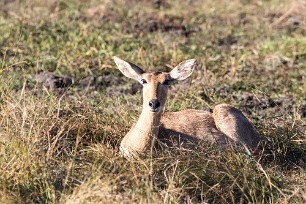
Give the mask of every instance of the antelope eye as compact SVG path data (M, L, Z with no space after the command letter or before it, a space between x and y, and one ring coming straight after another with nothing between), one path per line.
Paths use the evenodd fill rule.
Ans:
M141 83L144 84L148 83L147 82L145 79L141 79Z
M163 83L163 85L170 85L170 82L172 82L168 79L166 79Z

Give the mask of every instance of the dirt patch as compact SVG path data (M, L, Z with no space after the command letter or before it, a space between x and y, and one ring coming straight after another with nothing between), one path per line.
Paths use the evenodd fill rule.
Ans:
M215 89L215 94L225 99L230 100L238 101L240 109L250 115L253 113L258 116L265 116L273 114L273 115L286 114L293 114L294 108L297 104L297 103L291 95L286 96L278 98L279 99L274 99L266 95L259 95L252 93L247 90L241 90L245 87L239 86L240 88L236 90L234 86L229 87L223 86L224 87L219 87Z
M80 80L79 83L82 87L92 87L99 88L107 86L115 86L120 84L121 79L118 77L106 75L107 76L91 76L85 77L85 78Z
M229 47L232 45L236 44L238 41L237 37L233 36L235 35L229 34L231 35L228 35L224 37L218 39L216 44L220 46L224 46Z
M232 46L237 44L239 39L235 35L231 34L228 34L228 35L217 37L217 39L212 41L213 43L214 44L218 46L222 47L226 50L228 51L230 50Z
M41 83L47 88L51 90L63 89L68 87L74 84L74 78L67 76L57 76L50 72L42 72L44 73L36 74L34 77L35 81L39 83Z
M237 97L240 102L240 108L244 111L249 113L254 112L258 115L268 115L272 116L274 115L276 117L282 115L292 115L294 114L296 110L295 108L297 108L297 112L301 118L305 118L306 116L306 104L302 105L298 107L297 103L292 96L287 96L281 97L276 100L274 100L271 98L267 96L258 96L251 93L246 92L241 94L241 95Z
M299 113L302 118L306 118L306 104L302 105L299 109Z
M142 87L141 83L135 82L134 83L130 85L124 84L122 84L118 86L110 86L105 89L107 95L110 96L118 96L130 94L134 95L135 94L141 91Z
M164 0L151 0L151 4L152 4L154 8L158 9L163 8L171 8L171 4Z
M283 28L288 30L289 31L294 31L298 29L305 30L306 20L306 3L303 1L295 1L290 4L284 5L282 9L281 7L279 10L275 9L272 11L267 13L265 17L271 26L275 28Z
M89 76L79 81L79 86L83 88L90 89L95 89L93 90L101 89L105 90L107 95L114 96L118 96L122 95L131 94L133 95L140 91L142 87L140 83L136 82L129 86L124 83L121 77L107 75L105 76Z
M253 94L247 93L243 93L240 97L240 103L245 107L249 109L254 109L258 111L260 110L264 110L268 108L273 108L282 104L278 101L275 101L272 99L268 97L264 96L256 96Z
M107 95L112 96L117 96L129 94L133 95L141 91L142 87L140 83L135 82L130 85L124 82L121 77L111 75L95 76L88 76L84 78L79 80L75 80L74 78L67 76L59 76L54 74L50 72L42 72L44 73L37 74L33 77L35 81L39 84L41 84L48 89L52 91L64 91L67 87L72 87L77 90L84 91L88 92L96 90L104 90ZM29 86L30 89L34 88L34 86Z
M278 113L293 114L293 107L295 103L294 99L290 96L283 97L278 99L279 100L274 100L271 98L267 96L260 96L249 93L244 93L240 95L242 96L239 96L240 103L242 108L246 111L248 110L252 110L260 114L265 114L263 113L270 114L271 112Z
M198 29L186 24L183 17L177 16L171 16L167 15L162 18L160 18L153 16L149 16L139 23L134 24L134 31L139 34L147 32L154 32L158 31L167 32L176 32L187 37L192 33L197 31Z

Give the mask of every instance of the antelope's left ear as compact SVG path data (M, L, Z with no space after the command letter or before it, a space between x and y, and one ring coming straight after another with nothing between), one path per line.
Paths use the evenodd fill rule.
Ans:
M187 78L191 75L193 71L196 66L196 60L194 59L190 59L182 62L173 69L170 73L171 78L177 80L183 80Z

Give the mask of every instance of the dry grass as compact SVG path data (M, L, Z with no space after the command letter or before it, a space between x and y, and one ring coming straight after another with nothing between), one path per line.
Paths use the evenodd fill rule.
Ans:
M295 203L305 203L306 163L306 123L305 118L306 98L306 86L305 13L305 3L301 1L214 1L137 1L72 0L66 1L16 1L0 2L0 199L0 203ZM219 103L226 102L240 108L251 118L259 132L270 141L265 147L265 151L253 159L240 152L222 152L214 146L203 144L193 151L170 152L166 149L158 154L149 155L136 161L128 161L118 155L118 147L121 139L136 119L140 110L141 101L139 86L121 76L111 58L114 54L134 62L147 70L168 70L182 60L196 57L199 63L197 70L189 81L173 86L167 105L166 110L180 110L188 107L201 109L210 108ZM51 90L35 81L35 74L46 71L75 78L74 83L68 87ZM91 78L95 77L91 84L83 84Z

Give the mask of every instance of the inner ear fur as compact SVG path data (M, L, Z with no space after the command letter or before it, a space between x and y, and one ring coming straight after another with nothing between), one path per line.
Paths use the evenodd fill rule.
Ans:
M131 78L135 80L140 81L142 77L142 74L145 73L141 68L134 64L126 61L116 56L113 57L113 58L118 68L125 77Z
M187 78L192 74L194 69L195 69L196 65L196 60L194 59L190 59L182 62L178 65L169 73L171 77L172 78L176 80L183 80Z

